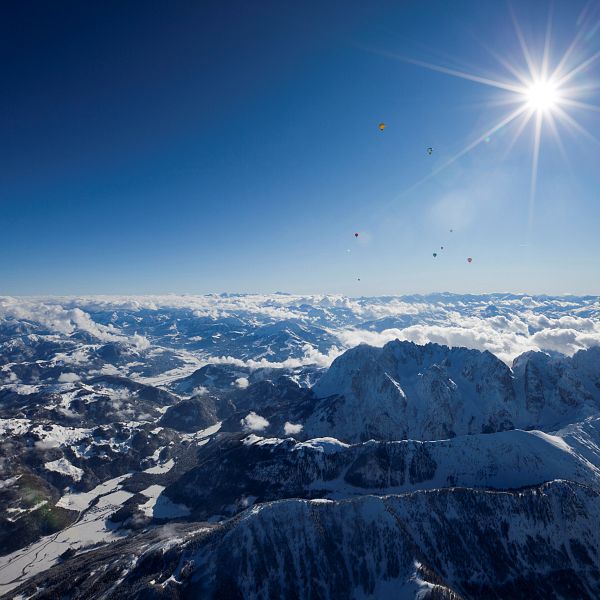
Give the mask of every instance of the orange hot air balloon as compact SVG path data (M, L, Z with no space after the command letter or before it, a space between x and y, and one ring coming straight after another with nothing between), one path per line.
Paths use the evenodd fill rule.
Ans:
M382 123L379 124L378 127L380 131L384 131L384 130L386 126L386 124L382 122Z

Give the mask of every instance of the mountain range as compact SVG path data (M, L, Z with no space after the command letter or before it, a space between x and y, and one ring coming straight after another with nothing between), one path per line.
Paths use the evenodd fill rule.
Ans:
M596 297L535 297L505 294L482 296L438 295L355 299L334 296L302 297L277 294L271 296L0 298L0 592L7 598L420 598L597 598L600 592L600 302Z

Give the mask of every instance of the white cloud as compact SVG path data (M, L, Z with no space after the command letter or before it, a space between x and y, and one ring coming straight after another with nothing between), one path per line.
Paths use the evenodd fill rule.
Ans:
M107 363L105 364L104 364L100 370L100 373L104 375L120 375L122 374L120 370L118 368L113 365Z
M58 382L61 383L70 383L75 382L80 380L80 378L77 374L73 373L68 373L62 372L58 378Z
M292 435L297 434L301 432L303 428L303 425L299 424L295 424L288 422L287 421L284 425L284 431L285 435Z
M66 335L70 335L76 331L82 331L90 334L101 341L122 341L127 338L116 328L112 324L104 325L96 323L89 314L76 305L65 308L60 304L51 301L26 299L24 298L0 297L0 317L10 317L20 320L26 320L36 322L45 327L51 332Z
M307 343L304 347L305 355L301 358L289 358L283 361L269 361L264 358L258 360L252 359L241 359L230 356L211 357L209 362L215 364L226 364L253 369L270 368L274 369L281 368L292 369L310 365L315 365L319 367L328 367L333 361L343 351L334 346L329 351L327 354L323 354Z
M240 424L241 424L244 431L262 431L270 425L268 420L252 411L247 415L247 416L240 420Z
M455 313L446 315L446 321L438 325L423 324L410 326L402 329L392 328L378 332L356 328L341 330L337 334L343 347L352 347L362 343L380 347L395 339L411 341L420 344L431 342L454 347L460 346L484 351L488 350L506 363L510 365L516 356L528 351L557 351L570 356L579 350L600 344L600 322L586 318L568 317L553 319L525 313L519 317L508 318L501 316L486 318L466 316ZM544 328L530 335L528 325Z
M595 330L591 333L578 331L573 329L546 329L536 333L532 336L532 340L543 350L553 350L567 355L571 355L580 350L596 345L600 345L600 332Z
M146 350L151 346L150 341L144 336L140 335L136 332L131 338L131 343L138 351L142 351Z
M235 385L239 388L244 389L248 387L249 383L248 378L242 377L240 377L235 380Z

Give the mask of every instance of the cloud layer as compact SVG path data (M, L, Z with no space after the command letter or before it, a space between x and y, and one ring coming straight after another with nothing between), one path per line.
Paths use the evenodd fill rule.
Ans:
M479 317L466 317L456 313L448 314L446 322L434 325L424 323L402 328L392 328L374 331L357 328L341 330L338 334L342 346L351 347L364 343L376 346L381 346L394 339L406 340L421 344L431 342L454 347L460 346L469 348L489 351L510 365L517 356L528 351L548 351L557 352L570 356L579 350L600 344L600 322L586 318L569 317L556 319L540 318L530 312L526 312L519 316L483 318ZM544 324L538 329L541 320Z
M281 342L277 353L252 354L237 352L237 345L230 343L228 329L215 338L210 350L198 351L195 356L203 361L249 368L299 368L309 365L325 368L343 351L362 342L380 346L393 339L410 340L420 344L431 342L490 351L509 364L517 355L530 350L554 351L570 355L581 349L600 344L600 297L534 297L522 294L457 295L449 294L432 294L425 296L358 298L330 295L246 294L248 295L164 296L120 296L25 298L0 297L0 324L15 322L36 323L50 334L67 337L80 333L87 334L99 343L116 342L127 344L134 352L145 352L162 343L147 323L171 323L176 333L179 320L205 325L233 322L235 330L243 336L261 336L264 327L283 322L292 324L289 330L276 331L273 335L289 336L290 343ZM182 331L181 339L201 341L204 335Z

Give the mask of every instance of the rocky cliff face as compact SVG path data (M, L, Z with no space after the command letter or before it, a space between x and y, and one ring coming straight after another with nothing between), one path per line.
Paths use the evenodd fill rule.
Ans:
M591 367L598 354L596 349L580 352L571 359L564 357L559 359L540 352L530 352L516 359L513 370L489 352L441 346L434 344L419 346L410 342L393 341L380 348L363 345L348 351L334 361L330 368L314 387L315 395L321 400L305 424L305 434L315 436L332 435L350 443L370 439L410 439L429 440L449 438L459 435L496 432L516 428L555 428L596 413L600 406L600 392L595 374L599 367Z

